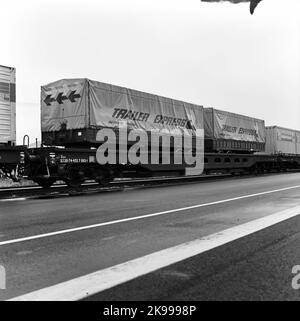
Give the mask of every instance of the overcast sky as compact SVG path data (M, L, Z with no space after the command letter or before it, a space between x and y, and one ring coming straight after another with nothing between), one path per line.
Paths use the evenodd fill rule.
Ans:
M0 64L17 67L17 134L19 143L26 132L33 138L40 137L40 86L59 79L79 77L88 78L212 107L265 119L267 125L279 125L300 130L300 0L262 0L252 17L249 12L249 4L205 3L197 0L22 0L0 0L1 8L0 30L1 36Z

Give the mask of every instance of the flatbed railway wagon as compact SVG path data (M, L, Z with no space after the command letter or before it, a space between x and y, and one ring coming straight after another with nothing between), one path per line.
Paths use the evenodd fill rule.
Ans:
M27 163L25 172L28 177L36 182L41 186L45 188L49 187L56 181L64 181L71 187L77 187L86 180L94 180L102 185L110 182L115 178L133 178L157 176L175 176L184 175L185 165L132 165L128 164L124 165L102 166L97 163L96 149L88 149L45 147L43 148L29 150L31 160ZM300 169L300 156L257 154L245 154L205 153L204 158L204 167L203 174L230 174L234 175L251 174L260 174L274 172L281 172L294 169Z
M161 136L158 141L158 163L139 164L135 165L126 161L118 160L116 164L100 165L96 159L96 149L105 143L105 139L99 139L98 134L100 130L107 129L112 130L116 137L115 149L118 156L120 151L126 149L126 154L130 147L136 143L128 139L128 143L124 144L119 140L125 129L125 137L133 130L143 132L147 138L147 147L150 151L152 135L163 133L164 138L168 135L190 135L192 141L197 129L201 132L203 142L203 107L198 105L146 93L126 88L103 83L86 79L63 79L41 87L41 124L43 149L30 150L30 161L26 167L26 172L29 177L40 184L47 186L57 179L61 179L71 186L77 185L86 179L94 179L100 183L105 183L118 176L126 177L133 175L138 176L181 175L185 169L184 164L175 164L173 157L175 148L172 139L170 143L170 163L163 165L160 160L162 152L160 151L165 147ZM151 153L147 151L147 157Z
M121 163L101 165L97 162L97 149L104 141L97 141L97 132L102 128L108 128L115 129L125 123L128 128L140 128L148 132L166 130L170 132L183 129L189 130L192 134L195 129L204 129L205 152L203 156L203 174L220 173L241 174L245 173L254 174L300 168L300 156L282 155L273 155L264 153L265 141L265 132L264 121L257 119L222 111L209 109L206 116L204 107L125 88L83 79L68 79L58 81L42 87L41 96L42 133L43 148L28 149L25 167L25 175L44 187L50 187L56 180L63 180L70 186L74 187L78 186L87 179L92 179L103 185L118 177L139 177L185 175L186 164L175 164L171 162L167 164L139 164ZM213 117L219 117L218 130L217 131ZM182 152L175 149L171 143L171 150L173 154ZM151 152L148 148L149 157ZM117 144L116 148L121 149Z

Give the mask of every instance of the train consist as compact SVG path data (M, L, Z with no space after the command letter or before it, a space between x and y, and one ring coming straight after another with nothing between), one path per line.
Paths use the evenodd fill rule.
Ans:
M195 137L200 134L204 137L203 173L229 173L233 174L269 172L300 168L300 132L274 127L266 127L263 120L184 102L87 79L63 79L41 87L41 114L42 148L29 148L25 146L14 146L15 136L6 135L6 140L0 140L0 171L7 176L16 180L23 177L34 181L44 188L48 188L56 181L65 181L70 187L76 187L91 178L103 186L117 177L139 177L184 175L187 165L183 162L179 164L174 161L176 155L183 153L184 145L179 148L174 139L170 141L170 162L164 162L162 155L165 135L178 136L185 134L192 138L190 148L195 149ZM120 158L121 145L120 138L115 145L117 160L114 164L100 164L97 158L97 149L107 143L107 139L99 138L99 130L110 129L120 136L120 128L127 129L121 133L122 139L134 129L145 132L149 137L154 134L158 136L158 163L142 162L133 164ZM6 126L7 106L15 102L12 78L6 77L5 81L0 79L0 130ZM148 159L152 158L154 151L146 145ZM126 152L133 144L132 142L126 146ZM6 81L9 85L2 85ZM12 92L7 92L8 87Z

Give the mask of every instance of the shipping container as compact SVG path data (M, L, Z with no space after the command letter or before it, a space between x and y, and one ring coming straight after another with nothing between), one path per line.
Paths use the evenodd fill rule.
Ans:
M295 131L296 139L296 154L299 155L300 155L300 131Z
M266 152L270 154L279 154L296 155L300 155L300 131L295 130L281 127L277 126L266 126Z
M16 72L15 68L3 66L0 65L0 144L9 145L15 145L16 141Z
M240 152L261 152L265 150L265 125L264 120L258 119L213 108L204 108L204 122L205 144L205 152L212 152L231 151Z
M97 131L102 128L112 128L116 130L122 127L126 126L128 130L135 129L141 129L150 132L162 133L173 135L186 133L192 135L199 129L203 131L203 107L196 105L130 89L86 79L63 79L41 87L41 118L42 140L44 145L56 145L71 146L88 144L92 145L97 143L96 139Z

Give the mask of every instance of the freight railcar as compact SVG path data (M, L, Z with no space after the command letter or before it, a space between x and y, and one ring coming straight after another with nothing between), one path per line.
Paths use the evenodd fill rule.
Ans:
M186 167L184 164L180 165L169 164L147 165L143 164L135 165L128 164L106 165L99 165L97 162L96 149L84 149L47 147L45 148L30 150L30 161L27 163L25 172L28 177L44 187L50 187L55 181L60 180L65 181L70 187L77 187L87 179L93 179L103 186L117 177L130 178L160 176L175 176L184 175ZM204 163L203 174L219 173L236 175L245 174L261 174L276 171L278 172L290 169L300 169L300 156L278 155L259 154L211 153L204 153Z
M23 147L15 147L16 141L16 69L14 68L0 65L0 174L5 175L15 180L17 180L18 175L23 165L25 156Z
M69 186L76 187L89 178L103 185L118 177L140 177L185 175L187 167L194 167L185 162L184 153L187 149L194 156L199 146L203 174L220 173L242 174L247 173L252 174L300 168L300 155L265 152L265 145L270 146L270 136L266 132L263 120L218 110L129 89L85 79L63 79L41 87L41 114L42 148L9 147L0 147L0 169L12 177L21 169L24 176L34 181L43 187L48 188L57 180L65 181ZM103 129L110 129L115 134L116 142L113 149L116 155L116 162L101 165L98 158L97 149L108 143L107 139L98 135ZM146 133L147 140L137 154L146 156L148 162L133 162L127 158L128 150L141 139L128 141L128 144L124 144L132 130ZM156 137L157 149L152 149L151 140ZM165 162L163 151L169 151L169 156ZM181 154L182 161L178 163L174 160ZM183 140L184 134L191 139L187 141ZM119 155L125 151L126 160ZM158 161L153 164L152 156ZM181 141L175 139L180 137Z
M177 145L172 137L179 137L182 143L185 134L190 137L190 150L196 144L195 138L200 136L203 142L203 110L202 106L142 92L126 88L85 79L63 79L41 87L41 123L43 148L30 151L30 161L26 169L27 176L40 184L49 185L54 180L60 178L73 187L87 178L92 178L101 183L105 183L117 176L181 175L185 172L185 163L175 163L174 154L183 153L183 148ZM145 133L146 137L147 158L153 157L154 151L150 150L154 135L157 140L157 162L133 164L129 160L121 161L119 155L123 149L127 155L129 149L138 141L129 140L129 135L132 131ZM99 130L108 129L112 130L116 138L116 143L114 147L117 151L118 159L115 164L99 165L96 159L96 148L105 143L105 138L99 139ZM166 147L166 141L163 140L168 136L170 137L169 145L170 162L164 163L162 152ZM121 139L126 136L126 143Z
M8 67L0 65L0 145L8 145L13 146L16 142L16 70L12 67Z
M97 139L97 132L104 128L109 128L114 130L119 138L121 128L126 125L125 137L133 129L140 129L146 131L148 135L153 133L174 134L184 132L189 133L194 139L189 147L195 152L195 136L196 130L204 132L205 152L202 158L204 174L219 172L235 174L246 173L257 173L275 170L277 171L300 167L300 159L266 154L256 154L264 151L266 138L264 121L211 108L206 108L196 105L130 89L85 79L63 79L41 87L42 140L44 148L30 150L25 174L43 187L49 187L55 180L64 180L69 186L77 186L87 179L93 179L101 184L105 184L116 177L141 177L164 175L184 175L187 164L183 162L179 165L174 162L175 155L182 154L184 146L181 150L172 140L170 146L170 158L168 163L163 163L162 154L164 143L160 139L158 153L159 163L142 163L134 164L118 161L114 164L100 165L97 160L97 148L106 141ZM149 145L147 151L149 159L153 153ZM116 143L117 155L122 147Z

